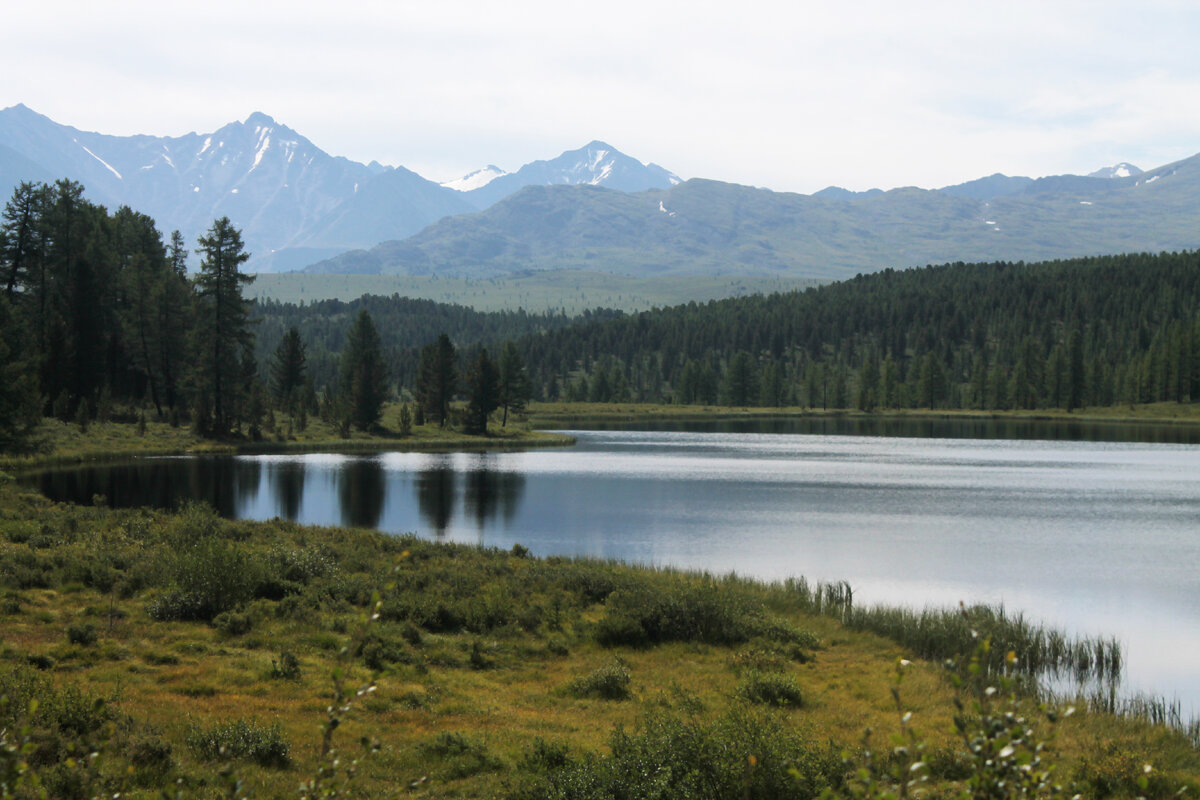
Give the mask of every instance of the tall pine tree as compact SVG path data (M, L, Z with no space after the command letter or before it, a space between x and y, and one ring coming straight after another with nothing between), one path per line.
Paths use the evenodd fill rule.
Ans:
M210 430L218 434L226 434L236 422L243 389L241 356L243 344L254 341L247 303L242 296L242 286L253 281L253 276L240 273L239 268L250 256L244 251L241 235L226 216L214 222L207 233L198 240L202 262L195 282L197 291L196 347L197 357L195 380L201 407L206 407L211 415Z

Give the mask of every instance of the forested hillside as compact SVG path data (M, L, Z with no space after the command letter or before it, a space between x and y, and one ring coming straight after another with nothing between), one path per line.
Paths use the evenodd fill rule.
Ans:
M556 399L846 408L1071 408L1169 400L1189 402L1200 396L1200 253L1113 256L1033 264L956 264L901 271L890 270L804 291L690 304L631 315L601 311L575 320L522 314L480 314L461 308L401 299L367 298L347 304L261 305L261 349L267 353L289 324L300 327L312 355L327 352L331 363L349 316L364 306L378 319L402 389L410 386L419 347L445 330L461 350L486 345L495 353L502 340L515 336L533 380L535 397Z
M903 271L889 270L806 291L688 305L574 327L549 336L528 337L521 342L527 361L545 386L560 382L573 399L630 399L742 405L800 405L823 408L1062 408L1169 400L1192 401L1200 394L1200 254L1192 253L1112 256L1038 264L958 264Z

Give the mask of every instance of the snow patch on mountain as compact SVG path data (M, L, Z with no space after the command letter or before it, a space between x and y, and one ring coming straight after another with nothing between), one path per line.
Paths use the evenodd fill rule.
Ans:
M510 173L490 164L485 167L474 171L461 178L441 183L443 187L462 192L470 191L486 185L497 178Z
M1127 162L1120 162L1120 163L1107 167L1102 168L1094 172L1089 173L1087 177L1115 179L1116 178L1125 178L1139 175L1144 171Z
M122 174L107 162L88 148L78 142L78 139L74 139L75 143L79 145L86 153L100 163L118 178L123 180Z

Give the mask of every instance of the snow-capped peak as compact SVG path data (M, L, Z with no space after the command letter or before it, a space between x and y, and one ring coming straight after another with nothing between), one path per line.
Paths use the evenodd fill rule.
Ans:
M441 183L442 187L464 192L479 188L486 185L496 178L509 174L505 171L493 165L488 165L482 169L476 170L461 178Z
M1102 168L1088 175L1088 177L1103 178L1125 178L1141 174L1144 171L1127 162L1121 162L1115 165Z

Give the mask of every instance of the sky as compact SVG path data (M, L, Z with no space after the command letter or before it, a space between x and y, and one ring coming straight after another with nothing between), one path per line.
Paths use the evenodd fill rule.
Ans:
M62 124L117 135L206 133L262 110L332 155L407 167L435 181L451 180L490 163L510 171L599 139L644 162L654 162L678 174L805 193L836 185L855 190L915 185L932 189L1000 172L1011 175L1083 174L1124 160L1146 169L1200 153L1200 2L930 1L807 2L610 0L606 2L347 0L338 3L264 0L41 1L9 4L0 37L0 108L22 103Z

